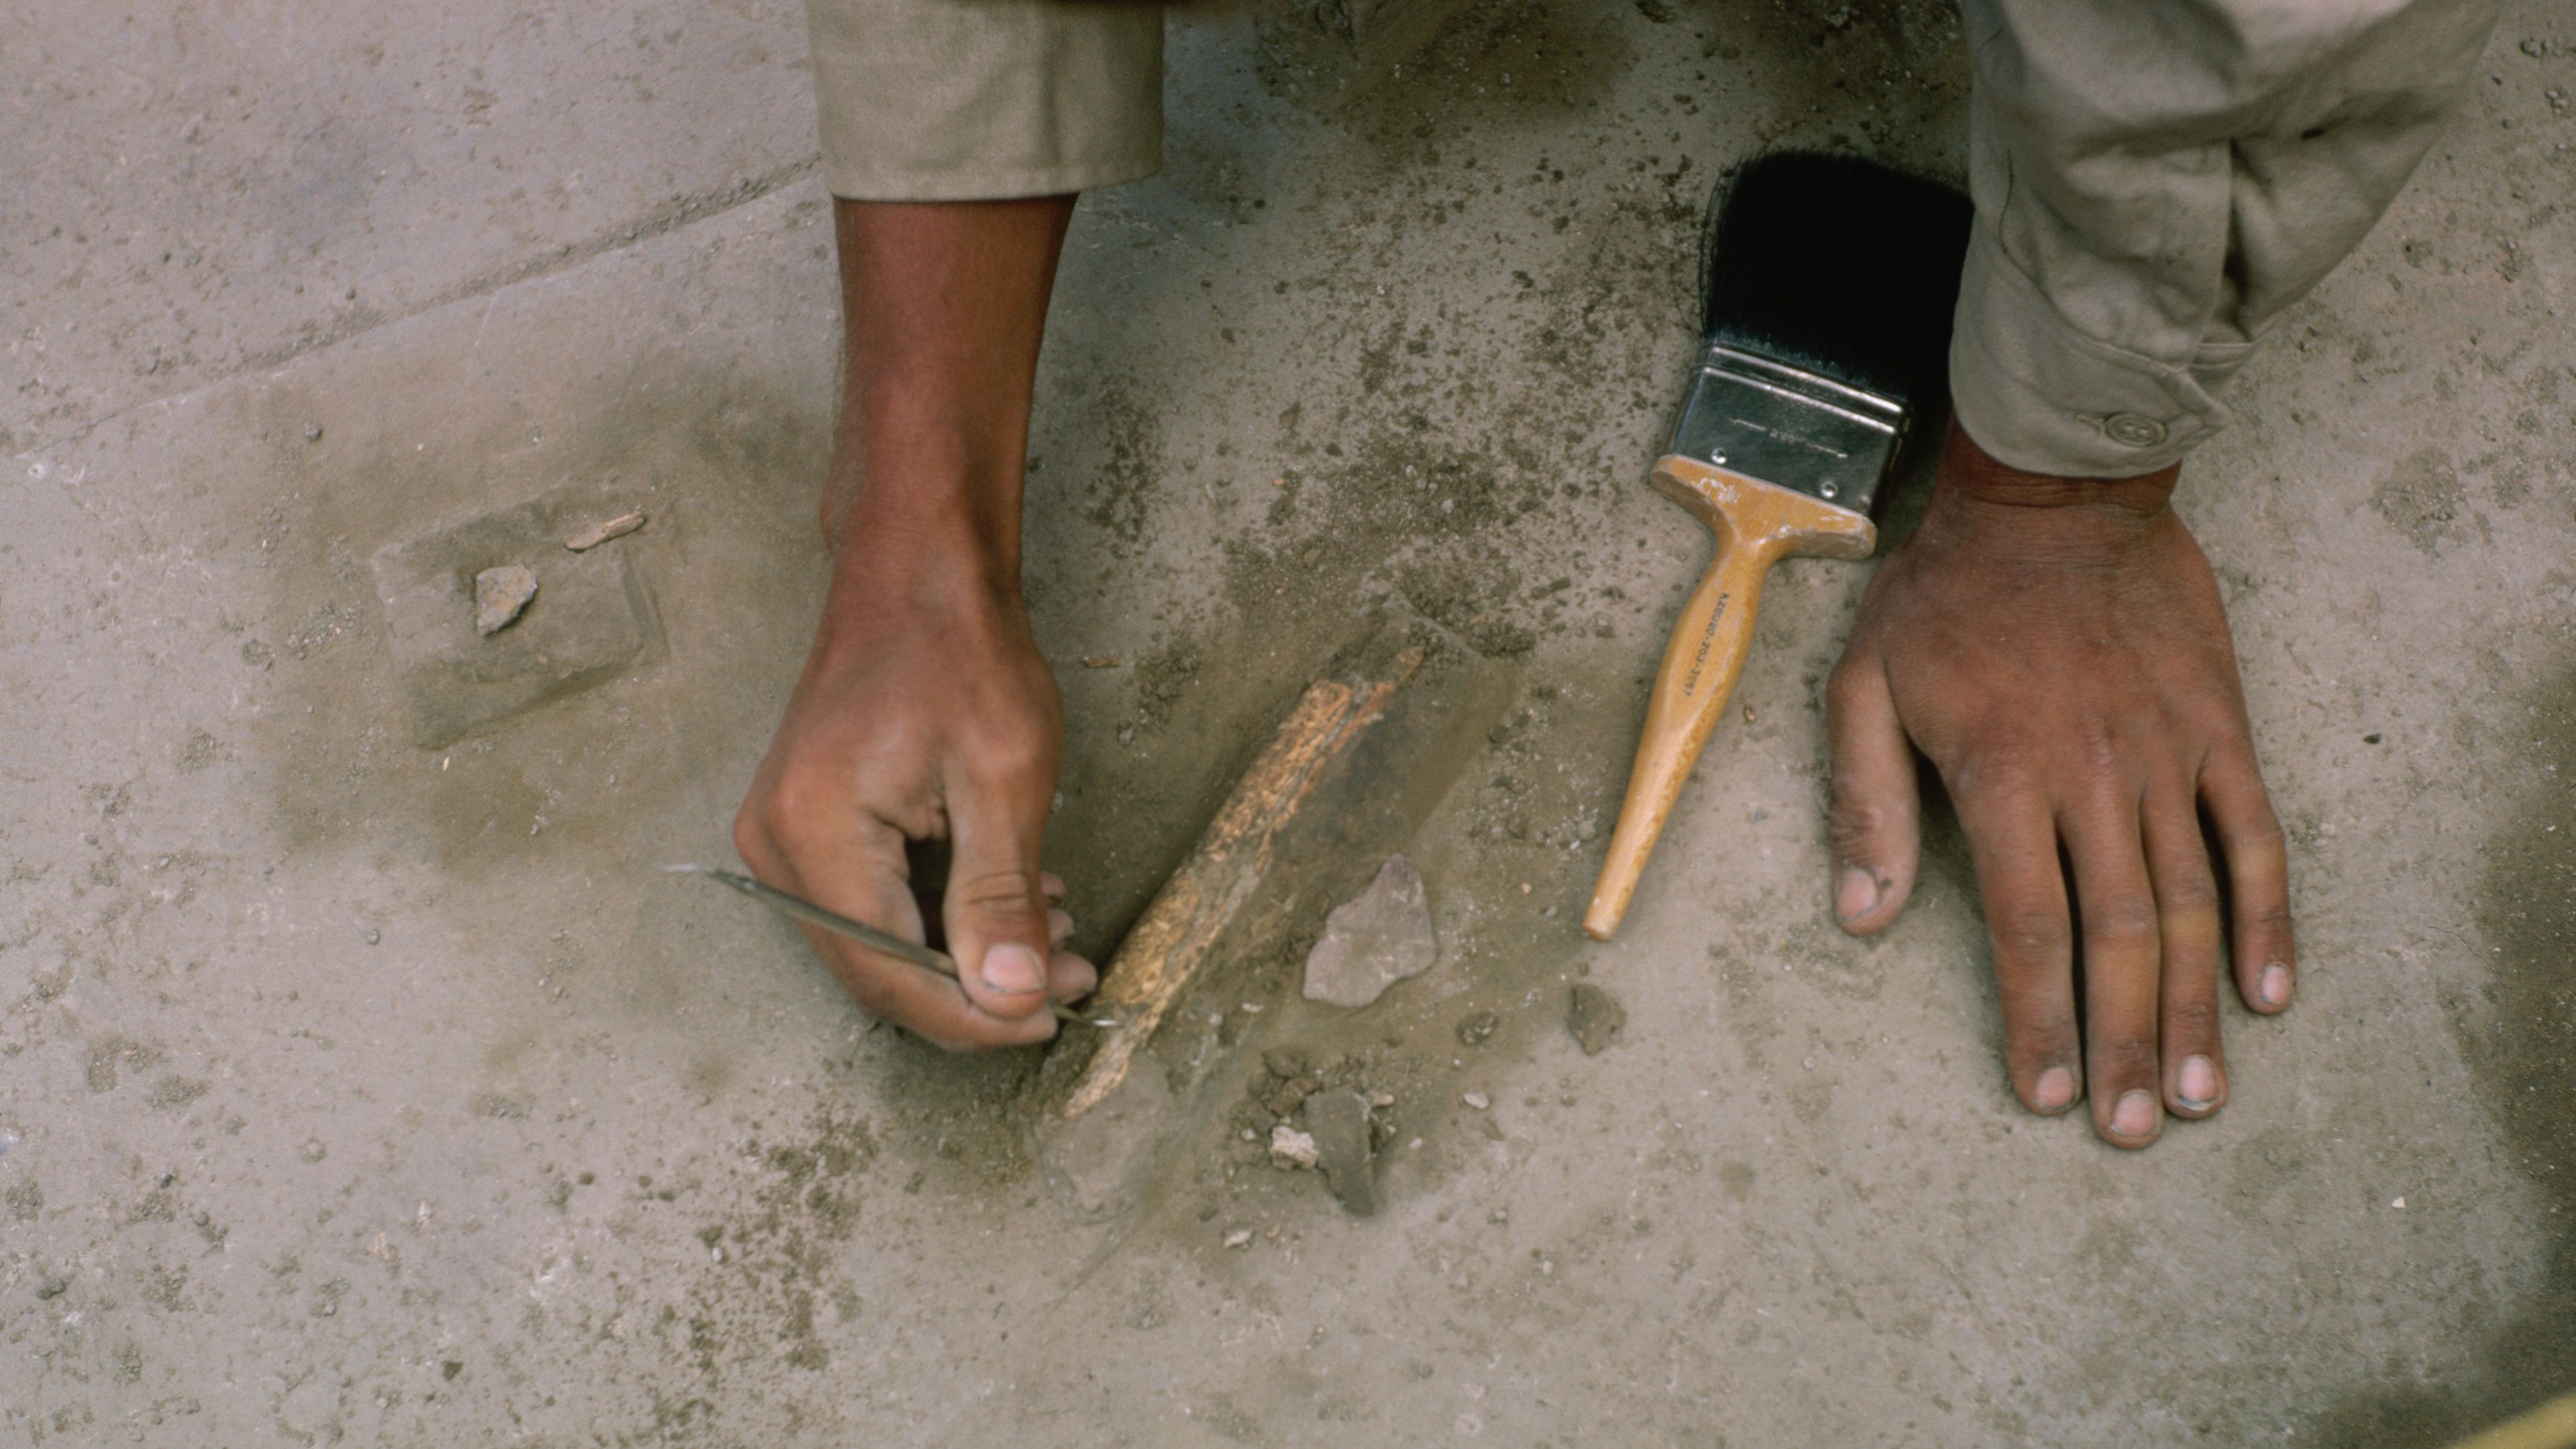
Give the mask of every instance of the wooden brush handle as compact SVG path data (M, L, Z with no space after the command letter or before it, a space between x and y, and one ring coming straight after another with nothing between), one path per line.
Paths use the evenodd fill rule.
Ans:
M1750 647L1763 583L1774 561L1802 554L1861 559L1875 547L1875 529L1866 516L1794 491L1740 476L1687 457L1669 456L1658 462L1652 478L1657 487L1706 522L1716 537L1716 554L1677 619L1651 697L1625 800L1583 928L1592 938L1606 940L1616 931L1686 779L1722 715Z

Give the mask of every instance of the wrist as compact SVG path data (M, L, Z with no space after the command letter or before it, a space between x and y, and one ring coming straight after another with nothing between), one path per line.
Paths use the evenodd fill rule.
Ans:
M822 641L841 635L868 637L890 618L917 621L926 615L956 617L1022 610L1016 488L1011 490L1012 510L1006 513L995 507L994 490L915 478L902 487L879 485L859 488L825 506L824 528L831 557L831 575L819 630Z
M2129 477L2068 477L2028 471L2003 462L1985 451L1954 419L1947 434L1935 484L1935 500L1986 507L2043 510L2073 509L2147 517L2164 511L2178 480L2179 464Z

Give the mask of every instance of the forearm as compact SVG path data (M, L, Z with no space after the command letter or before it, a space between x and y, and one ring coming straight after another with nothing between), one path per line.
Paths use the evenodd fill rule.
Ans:
M845 578L878 593L904 581L970 582L1001 595L1018 592L1022 487L1034 376L1058 254L1075 198L950 203L836 202L846 341L843 421L822 506L822 526L836 560L835 600Z

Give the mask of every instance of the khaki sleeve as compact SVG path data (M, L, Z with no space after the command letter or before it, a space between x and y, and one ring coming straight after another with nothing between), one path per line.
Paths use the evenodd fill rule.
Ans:
M834 195L860 200L921 201L998 199L1066 193L1150 176L1160 165L1162 7L1122 0L807 0L825 179Z
M2495 0L2352 0L2288 5L2275 0L1965 0L1974 76L1970 181L1978 215L1964 272L1950 365L1960 425L1986 450L2011 466L2060 476L2125 477L2168 466L2229 420L2223 390L2263 331L2360 241L2430 147L2444 114L2465 88L2498 10Z

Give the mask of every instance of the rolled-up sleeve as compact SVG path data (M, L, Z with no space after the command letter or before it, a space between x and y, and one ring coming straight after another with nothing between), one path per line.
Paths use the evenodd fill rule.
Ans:
M997 199L1066 193L1151 176L1160 165L1163 16L1158 5L1109 0L807 0L825 179L834 195L860 200L929 201Z
M2168 466L2229 421L2223 392L2258 337L2360 241L2429 148L2444 114L2463 91L2498 9L2490 0L1966 0L1975 81L1970 170L1977 220L1962 281L1950 364L1959 423L1987 452L2016 467L2062 476L2125 477Z

